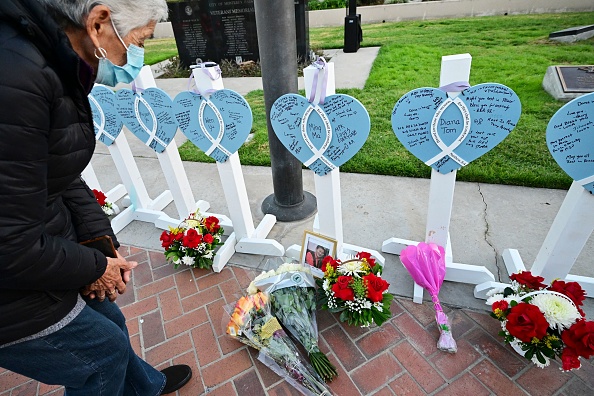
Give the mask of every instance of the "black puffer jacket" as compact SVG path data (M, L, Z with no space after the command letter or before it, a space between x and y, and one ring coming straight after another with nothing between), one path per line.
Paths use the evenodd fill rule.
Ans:
M0 0L0 345L36 333L61 320L76 304L79 289L97 279L104 273L107 260L99 251L81 246L77 242L106 234L113 235L109 222L89 189L78 176L90 161L95 145L90 108L87 97L92 71L74 52L67 37L35 0Z

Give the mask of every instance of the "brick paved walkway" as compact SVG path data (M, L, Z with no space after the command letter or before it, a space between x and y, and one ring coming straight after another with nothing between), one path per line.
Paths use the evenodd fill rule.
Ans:
M393 319L379 328L370 329L350 328L339 323L334 316L322 310L318 317L321 348L338 368L340 376L329 386L338 395L474 395L594 395L594 361L585 362L581 370L571 374L561 372L557 364L542 370L527 364L497 339L498 323L486 314L467 310L450 310L448 314L453 323L453 331L458 343L459 353L452 355L436 350L437 329L430 304L417 305L406 299L396 299L392 305ZM117 300L127 318L132 344L137 353L159 368L178 363L186 363L193 367L194 375L191 381L179 394L193 396L206 394L222 396L295 395L299 394L258 361L255 352L224 335L222 329L222 306L234 302L255 274L250 270L230 266L218 274L202 270L175 270L165 263L162 253L124 246L121 251L140 263L133 275L133 287ZM39 383L0 368L0 396L63 395L62 388Z

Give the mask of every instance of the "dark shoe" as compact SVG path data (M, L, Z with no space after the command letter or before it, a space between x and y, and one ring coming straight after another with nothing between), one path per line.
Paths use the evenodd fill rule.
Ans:
M160 371L166 376L166 382L165 386L161 392L161 395L172 393L178 390L182 387L189 381L192 376L192 371L190 367L182 364L183 365L176 365L168 367Z

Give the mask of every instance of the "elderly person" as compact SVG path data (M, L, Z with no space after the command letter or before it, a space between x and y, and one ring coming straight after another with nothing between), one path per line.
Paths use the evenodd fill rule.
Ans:
M150 396L174 392L189 380L192 372L188 366L172 366L160 372L136 356L130 344L124 317L113 300L124 291L135 262L128 262L121 256L109 258L99 251L77 243L104 235L111 235L118 246L108 221L94 197L79 175L89 162L96 146L90 108L87 97L94 82L112 85L133 80L143 64L143 42L152 35L157 21L167 18L166 0L1 0L0 5L0 362L5 368L48 384L64 384L66 396L119 395Z

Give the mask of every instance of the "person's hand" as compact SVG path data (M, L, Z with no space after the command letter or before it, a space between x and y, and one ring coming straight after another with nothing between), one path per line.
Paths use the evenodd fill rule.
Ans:
M103 301L106 297L111 301L116 301L118 292L120 295L126 291L126 284L130 279L131 270L139 264L134 261L127 262L125 258L118 253L118 258L107 258L107 265L106 270L103 276L90 285L86 286L81 293L92 299L96 297L99 301Z

